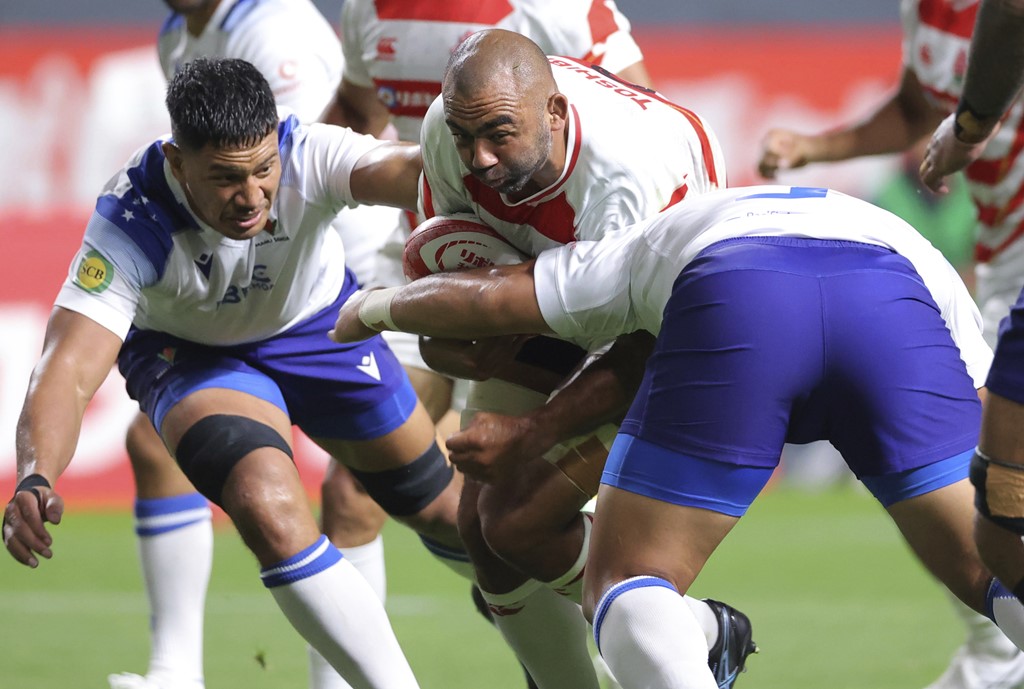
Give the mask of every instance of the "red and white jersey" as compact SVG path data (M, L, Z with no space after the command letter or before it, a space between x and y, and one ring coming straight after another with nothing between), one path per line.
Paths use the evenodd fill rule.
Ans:
M978 0L903 0L901 10L903 25L903 64L915 73L930 101L937 107L948 112L953 111L961 94L970 42L978 7ZM992 260L1024 235L1024 159L1021 155L1024 144L1024 101L1017 99L1004 119L1002 128L989 143L980 159L966 168L965 175L971 195L977 207L979 228L976 258L983 263Z
M163 71L168 81L185 64L199 57L219 57L243 59L253 64L269 82L278 105L286 108L304 122L317 121L332 97L341 77L343 60L340 43L331 25L310 0L222 0L200 35L194 37L187 31L185 16L172 12L161 29L158 40L158 53Z
M578 239L595 240L612 230L630 225L674 204L688 196L702 194L726 185L724 157L715 134L698 115L666 100L661 94L628 85L569 58L549 57L559 91L566 96L569 103L565 165L558 179L546 189L515 203L476 179L463 166L444 118L442 99L438 98L430 109L424 122L421 142L424 166L420 192L421 210L426 217L462 212L474 213L529 256Z
M345 62L345 78L358 86L375 88L381 101L389 108L401 139L415 141L419 139L420 126L427 109L441 90L441 80L451 52L470 34L487 28L498 27L528 36L547 54L571 55L589 64L597 64L614 73L642 60L642 53L630 34L630 24L612 0L446 0L346 0L342 9L341 28Z

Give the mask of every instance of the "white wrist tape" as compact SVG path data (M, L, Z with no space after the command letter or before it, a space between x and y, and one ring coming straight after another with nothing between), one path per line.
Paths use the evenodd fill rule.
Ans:
M360 306L358 315L361 322L368 327L379 332L386 330L394 331L398 330L391 316L391 303L400 287L391 287L367 292L367 297Z

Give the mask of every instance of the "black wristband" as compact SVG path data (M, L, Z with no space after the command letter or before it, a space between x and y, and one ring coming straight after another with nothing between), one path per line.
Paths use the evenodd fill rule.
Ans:
M25 490L32 490L40 486L48 488L52 487L48 480L40 474L30 474L20 481L15 489L15 494Z

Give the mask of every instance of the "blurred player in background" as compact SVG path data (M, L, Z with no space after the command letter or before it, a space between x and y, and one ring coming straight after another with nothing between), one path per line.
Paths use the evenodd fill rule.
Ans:
M140 557L151 614L151 653L146 677L126 672L109 677L112 689L176 689L187 678L203 678L203 608L212 560L211 514L206 501L185 478L144 414L139 414L130 427L126 443L136 483L135 515ZM343 60L339 40L328 22L309 0L165 0L172 11L158 35L158 55L166 79L197 57L229 57L243 59L255 65L270 83L279 107L307 123L318 120L341 77ZM331 461L324 481L321 519L326 534L367 579L383 601L386 591L383 543L378 528L387 515L350 477L342 465ZM377 249L399 210L367 206L341 211L334 225L343 237L345 263L365 282ZM311 649L311 671L315 676L337 676L331 667Z
M295 629L357 688L418 687L394 637L382 605L367 582L328 540L316 523L292 458L291 429L294 422L336 460L347 463L379 501L413 528L458 550L456 513L460 483L435 442L433 426L396 359L381 338L356 347L334 348L324 334L341 303L358 288L332 223L341 208L362 203L415 207L421 164L417 145L388 143L325 124L302 125L293 115L281 120L268 82L245 60L201 58L184 65L170 83L166 100L173 136L142 147L103 189L48 324L42 357L34 370L17 432L18 488L5 513L4 541L13 558L33 568L53 553L45 522L60 522L64 502L52 487L71 460L87 404L116 361L132 397L149 418L193 486L226 511L261 567L260 578ZM181 686L202 686L202 677L177 677Z
M426 113L421 139L425 164L420 200L427 217L471 212L528 255L581 238L593 238L725 183L723 156L715 137L698 115L667 102L658 94L571 59L545 56L536 44L520 34L494 28L474 34L458 46L445 73L441 95ZM481 475L487 482L467 480L460 506L460 530L475 566L481 591L495 613L495 621L541 688L596 686L596 677L582 682L587 661L585 630L578 607L591 523L579 510L594 495L607 450L601 441L615 435L593 436L587 427L577 447L548 460L518 445L506 470ZM518 424L523 417L491 415L488 410L520 415L541 406L586 358L586 349L563 342L543 339L528 342L516 360L483 384L474 384L467 406L467 418L475 413L481 433L503 434L502 423ZM730 687L752 646L747 618L726 605L687 599L704 621L711 663L719 672L721 685ZM596 386L588 400L611 419L623 410L621 400ZM646 347L632 346L615 349L616 355L644 359ZM542 420L575 428L573 416ZM586 348L607 344L583 341Z
M968 65L967 58L979 6L977 1L943 0L903 0L901 11L903 26L903 68L900 85L891 97L863 121L812 136L783 129L770 130L764 140L759 170L766 177L810 163L840 161L858 156L905 151L930 135L957 106ZM995 346L999 322L1008 312L1024 283L1024 204L1018 203L1024 191L1024 156L1020 156L1024 130L1024 99L1015 99L999 130L991 137L977 160L965 168L966 181L977 210L977 240L975 248L976 297L983 317L986 341ZM1024 654L986 619L960 606L955 606L968 631L966 643L958 649L948 669L929 689L984 689L988 687L1024 687Z
M634 226L544 252L528 263L429 276L404 287L359 293L342 307L331 339L354 342L387 327L462 339L548 331L571 339L647 331L658 338L605 468L584 584L585 603L599 648L624 688L711 689L717 684L706 668L706 641L697 618L681 596L774 473L784 443L830 440L871 493L884 506L921 563L966 605L989 616L1024 645L1024 606L982 566L972 536L974 513L966 471L977 439L981 408L979 393L993 355L982 337L979 311L955 269L907 223L862 201L822 188L767 186L715 191L674 206ZM450 440L453 461L485 452L486 441L463 445L465 433ZM569 388L551 400L549 407L591 406Z

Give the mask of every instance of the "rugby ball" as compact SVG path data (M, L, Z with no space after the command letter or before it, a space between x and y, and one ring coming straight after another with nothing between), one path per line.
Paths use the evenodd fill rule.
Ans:
M426 221L413 230L405 245L403 255L403 270L407 279L414 280L435 273L524 262L527 257L498 233L471 214L454 214L447 216L437 216Z

